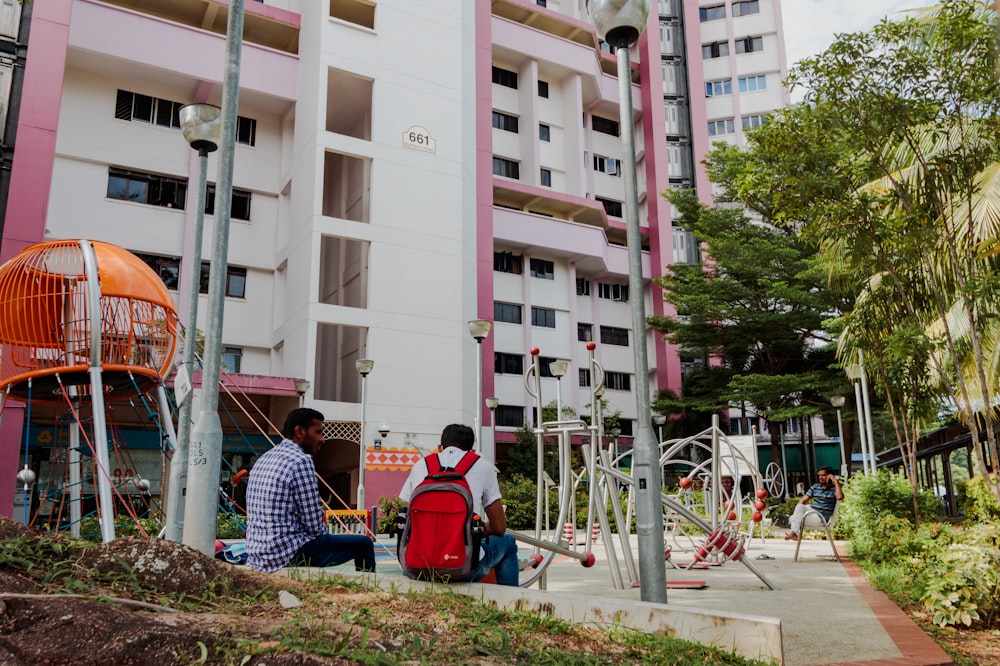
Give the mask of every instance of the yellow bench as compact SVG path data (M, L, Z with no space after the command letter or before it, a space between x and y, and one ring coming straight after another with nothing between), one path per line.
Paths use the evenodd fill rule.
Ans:
M367 527L369 519L369 511L365 510L326 510L325 517L330 534L354 533L363 534L367 533Z

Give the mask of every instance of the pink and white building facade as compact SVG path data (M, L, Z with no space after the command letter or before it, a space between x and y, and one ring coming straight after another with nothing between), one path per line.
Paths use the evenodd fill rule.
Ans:
M490 451L494 418L497 442L511 441L518 424L532 422L535 403L521 378L535 346L543 357L571 361L560 390L563 404L584 415L591 397L585 344L592 339L608 378L605 398L628 427L651 415L635 413L634 382L680 390L681 356L649 332L650 376L634 375L629 298L645 298L648 314L669 315L656 288L628 294L622 162L615 60L592 32L584 0L452 0L418 4L404 0L246 1L223 341L227 380L276 425L300 402L326 414L328 442L317 460L317 469L344 500L355 497L362 413L358 358L375 360L365 387L366 498L394 497L416 455L434 447L444 424L479 420ZM174 122L177 107L194 101L220 104L228 4L225 0L47 0L34 3L0 258L4 262L29 245L47 239L90 238L119 244L146 260L174 293L184 322L198 160ZM671 185L709 189L698 160L708 147L710 121L753 114L767 105L733 93L732 110L701 94L715 73L702 72L701 3L660 1L633 52L633 89L644 272L647 282L680 256L669 204L659 194ZM0 515L12 514L15 470L49 455L33 441L25 462L26 411L18 404L6 406L0 432ZM664 25L681 28L684 95L670 93ZM779 90L784 64L749 66L732 55L732 88L749 76L765 76L764 96ZM781 53L780 21L767 31L739 23L749 15L726 19L729 42L761 33ZM478 345L466 327L473 318L494 322L490 335ZM670 132L677 100L688 102L686 131ZM483 396L498 397L496 412L477 402L477 364L482 363ZM201 257L211 258L213 217L209 208ZM555 400L555 379L544 378L543 402ZM671 146L688 145L687 172ZM779 16L778 0L760 0L759 7ZM214 183L219 153L211 154L207 180ZM38 411L31 425L44 429L48 415ZM207 296L199 306L200 327L206 322ZM247 462L253 450L227 452ZM237 418L223 429L250 428Z

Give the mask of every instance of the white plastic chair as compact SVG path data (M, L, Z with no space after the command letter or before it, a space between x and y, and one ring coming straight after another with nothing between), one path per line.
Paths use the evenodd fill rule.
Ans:
M833 535L833 531L841 502L837 502L834 511L828 520L816 509L809 507L806 510L805 515L800 532L797 536L794 561L798 561L800 548L803 538L805 530L824 531L827 539L830 543L834 558L839 562L840 558L835 545Z

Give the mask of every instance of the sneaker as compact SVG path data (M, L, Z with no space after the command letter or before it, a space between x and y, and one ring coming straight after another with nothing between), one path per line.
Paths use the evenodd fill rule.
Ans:
M794 532L788 532L784 537L785 540L797 540L798 538L797 534Z

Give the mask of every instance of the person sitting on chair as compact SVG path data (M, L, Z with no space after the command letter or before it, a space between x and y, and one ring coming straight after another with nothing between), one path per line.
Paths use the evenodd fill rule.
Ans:
M844 494L839 481L834 474L833 468L825 466L818 469L818 483L813 484L799 502L790 520L791 531L785 535L785 540L795 540L799 538L803 526L823 529L824 525L816 524L815 517L811 510L818 512L825 521L829 521L833 514L838 502L844 499Z

